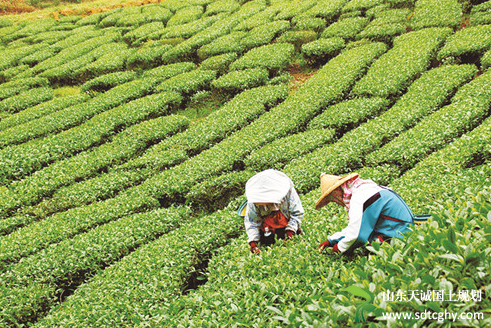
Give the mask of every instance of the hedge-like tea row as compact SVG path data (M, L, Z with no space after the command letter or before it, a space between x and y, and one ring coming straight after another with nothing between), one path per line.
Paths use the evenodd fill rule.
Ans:
M321 38L317 40L301 45L301 52L307 60L311 61L315 61L321 59L328 59L337 55L345 46L344 39L340 38L332 37L334 38Z
M283 20L278 20L280 21L275 21L258 26L252 29L249 33L241 42L243 47L248 50L257 47L269 44L276 36L283 32L288 31L291 27L289 21Z
M128 57L126 64L129 68L133 68L137 67L140 68L147 69L161 65L161 58L163 54L167 51L173 47L170 45L156 45L154 46L146 47L142 47Z
M318 129L291 135L276 140L251 153L250 155L245 158L244 162L247 167L257 171L261 171L270 168L281 169L285 164L298 157L312 151L317 148L333 141L335 135L335 131L331 129Z
M367 310L366 314L373 312L371 326L401 326L382 319L382 311L387 313L436 311L462 313L466 311L485 312L489 305L489 299L475 302L454 298L454 302L419 302L419 291L443 290L446 296L451 292L455 297L460 290L477 290L489 284L487 255L489 251L486 246L489 242L487 214L490 208L490 189L480 190L472 184L472 194L463 193L449 199L438 197L431 222L405 234L403 240L393 239L390 245L374 243L361 254L350 257L316 253L318 244L326 238L329 232L337 231L345 225L345 218L332 208L315 211L312 202L319 194L309 193L302 198L305 208L313 214L303 223L309 233L286 243L280 243L264 250L260 256L250 256L244 236L224 247L208 264L207 283L196 291L180 297L164 307L149 320L151 326L200 327L229 326L236 324L263 326L306 326L313 327L356 326L355 313L360 303L344 289L355 285L371 292L374 310ZM405 300L410 298L410 291L418 291L416 301L383 301L387 292L408 290ZM489 320L468 319L456 321L454 325L478 326L483 323L487 324ZM418 180L418 187L412 193L424 193L425 180ZM447 187L436 179L432 179L441 188Z
M404 34L398 37L394 41L394 46L371 67L366 75L353 87L352 94L361 96L365 95L385 97L400 94L414 78L426 70L434 56L435 52L451 32L451 29L443 29L433 28Z
M147 193L165 201L174 201L179 199L198 181L209 176L232 170L236 164L240 166L240 161L253 150L276 139L298 131L298 126L304 124L315 115L319 113L322 107L337 99L352 86L355 80L361 76L374 59L382 54L386 49L385 45L378 43L357 47L346 52L333 59L320 70L283 103L266 113L249 125L210 149L203 152L180 165L169 169L143 183L137 188L143 193Z
M340 37L346 39L352 39L360 32L364 29L369 22L369 19L362 17L353 17L351 18L347 18L337 21L329 26L322 32L321 37L324 38Z
M36 21L32 21L14 33L9 36L7 40L10 41L16 40L21 38L26 37L50 30L53 27L57 24L56 20L52 18L46 18L42 19L37 19Z
M407 26L408 24L407 17L410 16L410 11L405 9L394 9L390 10L384 10L379 13L374 13L375 18L367 25L365 29L356 36L357 39L367 38L387 42L392 42L393 38L406 32Z
M284 171L296 182L297 189L304 192L313 189L318 183L318 177L320 173L325 172L331 174L341 174L349 170L362 166L362 160L366 154L380 147L388 140L415 124L422 118L435 110L442 105L452 92L462 84L471 79L475 74L475 67L471 65L465 66L446 66L428 71L424 74L409 87L407 93L400 98L391 108L378 117L363 124L347 133L334 145L325 147L311 153L286 166Z
M29 65L25 65L21 64L22 65L15 66L11 68L0 71L0 83L3 83L14 79L20 74L28 70L29 69Z
M415 4L415 9L414 14L411 18L410 23L414 29L419 29L431 27L444 27L457 28L460 24L462 20L462 7L459 1L455 0L418 0Z
M95 37L61 50L58 54L43 61L33 67L34 72L39 73L66 63L67 61L72 60L81 56L102 45L116 41L122 36L119 32L111 32L101 36Z
M149 172L144 170L115 172L102 175L98 177L82 181L59 189L49 198L34 206L21 208L12 216L0 220L0 236L9 234L17 229L34 221L38 221L56 213L115 197L126 189L140 183L150 176Z
M438 53L437 60L442 60L451 57L456 57L474 53L482 54L482 53L491 48L491 25L479 25L465 28L458 31L456 33L449 37L444 46Z
M186 203L194 208L211 213L224 208L228 205L230 201L244 194L244 188L246 183L256 172L249 170L243 171L235 171L207 179L193 186L187 194L186 197Z
M158 171L165 167L181 162L198 153L210 147L235 131L245 126L262 114L271 107L284 100L288 94L288 89L284 86L266 86L248 90L241 93L228 102L218 110L210 114L203 120L198 122L187 130L163 141L150 149L141 157L127 163L123 167L128 168L143 167Z
M13 49L7 48L3 50L0 50L0 70L8 69L16 65L19 60L39 50L44 48L46 46L43 44L35 44L33 45L29 45Z
M452 197L458 189L463 190L473 185L489 186L489 161L491 154L489 147L491 135L491 119L487 118L482 124L470 132L438 151L433 153L410 170L405 173L400 179L393 184L410 203L416 208L426 211L432 203L434 199L443 199ZM417 184L422 181L426 181L423 189ZM411 192L422 189L421 192Z
M242 43L242 39L246 37L249 33L242 31L237 31L223 36L217 39L212 42L201 47L197 52L198 57L202 60L212 56L232 52L240 52L244 51L245 47Z
M281 1L276 3L273 3L264 10L259 12L260 13L255 14L239 23L233 30L236 31L247 31L259 26L273 21L275 17L281 9L282 5Z
M84 94L61 97L57 97L47 102L39 104L18 113L12 115L7 118L0 121L0 140L11 140L12 137L6 137L11 134L9 129L39 118L53 113L76 104L82 103L90 97ZM10 141L2 141L5 143L10 143ZM22 141L28 140L26 139Z
M168 21L166 26L170 26L181 25L194 21L195 21L201 18L203 13L203 7L198 5L195 5L187 7L178 10L174 14Z
M295 2L291 3L293 2L284 1L283 4L281 11L279 12L275 18L275 20L289 20L298 15L299 15L315 6L317 3L317 1L307 0L299 3Z
M490 49L482 56L481 61L481 65L483 70L485 70L489 69L490 66L491 68L491 49Z
M228 53L220 55L210 57L201 62L200 69L213 70L217 71L217 75L222 75L226 73L229 69L230 64L236 60L238 56L237 53L233 52L232 53Z
M123 40L129 44L131 44L138 40L144 39L146 36L156 31L160 31L164 28L164 24L161 22L152 22L143 25L127 33L123 36Z
M389 101L383 98L373 97L375 98L357 98L341 102L337 104L330 106L309 122L308 129L335 129L338 133L350 130L357 126L359 124L375 117L389 106Z
M39 88L35 88L28 90L22 92L14 96L5 99L0 101L0 112L7 112L13 114L24 110L28 108L50 100L54 97L53 89L49 87L43 87Z
M164 81L156 87L156 90L160 92L165 91L172 91L181 93L183 95L189 95L200 90L204 89L209 88L210 82L214 80L216 76L216 72L211 70L201 70L195 70L177 75Z
M44 318L37 323L37 327L51 326L55 323L64 325L69 322L76 326L89 326L93 325L112 326L134 326L141 322L143 318L148 318L159 311L159 308L181 294L187 283L213 250L227 243L230 236L236 235L240 224L234 210L224 210L185 224L178 229L170 232L153 242L141 247L131 254L92 278L90 282L79 287L75 293L66 300L63 305L54 309ZM118 316L108 317L103 314L118 311Z
M82 283L100 270L127 255L140 246L148 243L188 221L189 209L183 207L179 208L162 209L125 217L118 220L95 228L86 233L80 234L71 239L64 240L55 246L44 250L13 265L0 277L1 301L0 324L5 325L11 325L20 324L40 318L52 307L57 304L57 298L61 290L74 287ZM37 292L31 293L36 288Z
M98 47L91 51L86 54L76 58L58 66L46 70L39 74L40 77L44 77L48 79L53 82L71 83L76 82L78 77L76 73L77 73L79 69L85 66L90 64L101 57L113 51L120 51L126 49L126 45L123 43L117 43L111 42Z
M99 96L91 99L85 103L73 106L55 113L27 123L27 125L37 128L30 131L22 130L26 133L37 136L61 130L64 128L79 124L87 120L83 125L64 131L58 134L40 139L34 139L24 144L5 148L0 151L0 162L3 168L0 174L0 180L3 185L14 179L19 178L41 168L46 164L86 149L101 141L108 135L117 128L130 125L133 119L142 119L136 114L139 110L135 104L139 104L141 101L134 102L127 105L108 110L132 99L141 97L153 90L155 81L150 79L140 79L118 86ZM116 116L120 112L121 116Z
M142 78L152 78L157 79L161 82L166 79L168 79L180 74L182 74L193 70L197 67L194 63L190 62L182 62L178 63L166 65L162 65L158 67L143 72Z
M471 10L469 19L472 25L489 24L491 24L491 2L487 1L478 5L473 6Z
M189 123L188 119L180 116L172 116L168 117L162 117L141 123L131 127L115 136L112 141L57 162L40 170L20 181L13 182L8 188L17 195L15 204L11 204L8 208L16 207L20 205L29 205L62 186L73 183L80 179L90 177L109 166L124 162L151 144L159 141L167 136L174 134L186 128ZM122 127L137 123L150 117L164 114L174 105L182 99L176 93L163 93L145 97L113 110L111 114L95 118L71 132L63 140L73 143L69 137L82 138L81 133L87 135L84 140L86 144L98 142L103 138L105 134L116 126ZM67 148L66 144L59 143L59 148L66 147L66 153L73 149ZM84 149L78 147L79 151Z
M427 117L413 128L403 133L386 145L377 151L368 155L366 160L377 164L386 162L389 163L395 163L404 169L412 167L425 156L430 153L449 143L456 137L476 127L489 113L489 109L491 102L491 72L480 76L468 84L460 88L454 98L455 100L449 105Z
M251 68L238 71L233 71L214 80L211 84L212 87L226 92L230 92L235 93L245 89L247 89L259 86L265 84L269 77L269 73L267 69L263 68Z
M342 13L355 12L362 12L379 5L383 3L385 1L381 0L350 0L342 9Z
M202 46L209 43L218 38L229 33L236 26L242 21L263 10L265 6L252 2L242 6L240 9L229 16L222 18L223 16L209 27L187 39L170 50L163 55L162 59L164 63L170 63L194 56L197 49Z
M114 50L110 53L104 55L97 59L93 62L77 70L74 73L75 76L79 77L80 80L84 81L95 78L95 77L106 74L121 71L125 68L126 60L130 56L134 53L134 49L122 49L120 50Z
M20 79L1 84L0 85L0 100L5 100L3 99L9 98L18 94L21 92L34 88L49 87L49 81L44 78L34 77L32 78Z
M81 86L81 92L94 91L99 92L106 91L112 88L117 86L131 81L137 78L138 75L133 71L125 71L121 72L110 73L100 76L88 81Z
M265 68L271 71L276 72L283 70L293 61L294 47L292 44L286 43L276 43L255 48L249 51L230 65L230 70L238 70L250 68Z
M308 10L303 13L300 17L319 17L330 20L332 19L340 13L342 9L349 0L319 0L315 6Z

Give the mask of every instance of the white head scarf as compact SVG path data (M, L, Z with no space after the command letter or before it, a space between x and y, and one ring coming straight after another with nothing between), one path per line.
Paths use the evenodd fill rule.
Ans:
M248 202L257 203L271 203L280 204L285 196L287 195L291 187L293 187L293 183L287 175L279 171L272 169L268 169L255 175L247 181L245 188L246 195Z

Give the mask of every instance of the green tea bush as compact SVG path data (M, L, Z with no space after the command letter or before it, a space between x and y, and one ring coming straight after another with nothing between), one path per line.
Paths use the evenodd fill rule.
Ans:
M427 117L410 130L406 131L377 151L368 155L367 160L371 163L394 163L406 170L412 167L428 154L451 142L454 139L464 133L478 126L488 114L491 101L491 94L488 93L489 88L488 84L491 83L491 72L480 76L461 88L457 92L452 103Z
M323 38L340 37L346 39L350 39L354 38L357 34L363 30L370 21L366 18L362 17L355 17L351 18L347 18L337 21L329 26L322 32L321 37Z
M83 26L88 25L98 25L102 19L106 17L112 13L110 11L106 11L104 12L98 13L90 15L83 17L75 23L77 25Z
M4 70L16 66L19 60L44 48L44 44L35 44L33 45L24 46L13 49L8 49L0 50L0 70Z
M456 0L418 0L415 4L415 8L414 15L411 17L410 22L411 26L415 29L419 29L431 27L449 27L455 29L459 26L462 20L462 8L460 3Z
M25 26L18 30L14 33L10 34L6 39L4 38L3 40L8 42L33 35L43 32L47 31L58 23L54 18L45 18L43 19L38 19L29 23Z
M160 60L162 55L167 51L173 47L169 45L160 45L156 44L148 47L142 47L128 57L126 62L126 66L130 68L135 68L148 69L157 66L161 64Z
M168 26L160 31L155 32L150 34L146 36L147 39L154 40L176 38L189 38L198 33L204 30L223 17L223 16L218 15L210 17L203 17L197 20L187 23L180 25L176 25Z
M238 24L234 29L236 31L251 30L256 27L260 26L273 21L275 17L281 9L281 3L277 4L273 4L262 11L246 19Z
M284 33L279 37L275 40L279 43L283 42L287 42L293 44L295 47L295 51L300 52L302 45L309 43L317 39L317 33L313 31L309 30L304 30L306 31L288 31Z
M179 44L163 55L162 60L166 63L172 63L178 61L182 61L182 59L188 59L194 56L196 50L204 45L209 43L218 38L231 32L233 28L237 26L242 21L260 12L263 8L261 5L244 6L227 17L221 16L220 19L207 28Z
M0 112L16 113L24 110L28 108L39 104L46 101L51 100L54 96L52 88L46 87L39 88L35 88L28 90L22 92L16 95L9 98L4 99L0 101Z
M482 56L481 61L481 66L483 70L485 70L489 69L490 66L491 68L491 49L490 49Z
M169 302L179 296L187 285L187 281L192 279L193 271L197 272L206 259L213 250L227 243L230 236L236 235L240 223L237 219L235 210L227 209L183 224L177 229L171 231L155 241L138 248L137 250L114 265L93 277L90 282L81 286L66 302L67 306L54 308L48 315L38 322L38 327L52 326L54 322L63 325L67 323L83 326L99 325L116 326L132 326L141 321L140 313L148 318L157 313L161 306L152 306L156 302ZM119 311L117 318L102 315L113 311ZM96 310L92 305L97 299L100 303ZM149 282L142 285L140 281Z
M204 14L206 16L211 16L216 14L225 12L226 13L232 13L238 10L241 6L237 1L233 0L218 0L208 5Z
M491 25L480 25L476 26L472 26L458 31L449 37L445 44L438 53L437 60L443 60L449 57L459 57L474 53L482 54L491 47Z
M24 279L15 281L15 288L11 289L12 296L31 292L34 286L42 287L43 295L48 294L52 297L36 297L41 294L29 294L28 299L15 297L8 301L5 293L3 307L10 309L2 313L1 322L11 324L24 322L31 317L40 317L50 308L56 305L56 296L60 289L74 287L110 264L129 254L132 250L148 243L188 221L190 211L185 207L175 208L154 210L149 212L128 216L93 229L88 232L63 241L55 246L38 253L13 266L9 272L2 276L1 282L2 286L13 284L16 276L20 275ZM85 258L82 262L79 257Z
M148 4L150 5L146 5L142 6L142 13L146 20L150 22L162 22L167 23L170 18L172 18L174 14L168 9L164 7L158 5L152 4Z
M53 50L57 52L88 40L88 39L101 36L110 30L103 30L97 29L95 26L89 25L87 26L82 26L71 31L70 36L55 43L50 46Z
M317 3L317 1L308 0L306 1L298 2L294 2L284 3L280 12L276 15L275 20L290 20L294 17L299 15L308 10L314 7Z
M121 37L120 33L115 32L109 33L102 36L92 38L64 49L62 50L54 56L47 59L34 66L33 69L35 72L39 73L47 70L64 64L68 61L80 57L94 49L103 45L111 42L116 41Z
M247 170L245 171L235 171L207 179L199 183L192 187L186 196L186 203L193 208L211 213L217 210L225 208L231 200L239 196L243 195L245 185L248 179L252 177L256 172Z
M29 65L18 65L2 71L0 71L0 83L4 83L11 80L15 79L15 77L21 73L26 71L29 69Z
M0 162L2 163L1 180L3 184L12 179L24 176L55 160L63 158L72 153L81 151L92 144L100 142L103 137L122 124L126 124L124 117L113 117L111 113L100 116L93 121L98 123L84 125L88 127L103 129L110 128L106 133L95 135L79 127L71 132L62 133L47 138L31 140L24 144L5 148L0 151ZM30 131L21 130L32 135L44 135L51 132L55 132L75 126L88 120L93 116L120 105L130 100L144 96L154 89L156 80L144 79L139 79L116 87L82 104L67 108L33 121L29 122ZM73 136L72 142L67 136ZM123 110L117 107L116 112ZM81 134L73 133L77 131ZM108 121L104 122L107 117Z
M317 33L321 32L322 30L326 28L326 20L322 18L312 17L301 17L297 19L294 21L295 24L293 28L295 30L303 31L301 30L312 30Z
M143 72L142 78L153 78L162 81L171 78L180 74L194 70L197 66L191 62L182 62L178 63L166 65L162 65L158 67Z
M123 49L119 50L116 50L111 53L106 54L97 59L93 62L75 71L74 74L76 76L82 81L86 81L94 78L98 76L110 73L116 72L123 71L126 65L127 59L136 51L133 49Z
M80 94L80 95L57 97L51 100L37 105L10 116L0 121L0 135L4 138L3 136L10 135L10 132L4 131L14 127L18 130L18 126L28 122L53 113L63 109L84 102L90 97L84 94Z
M308 62L314 62L323 60L324 62L331 58L336 56L345 46L344 39L340 38L322 38L302 45L301 52Z
M211 85L214 88L224 92L229 92L236 93L243 90L253 88L265 84L269 77L269 73L267 69L261 68L251 68L238 71L233 71L220 77L212 82Z
M175 12L175 14L171 17L167 23L166 27L178 25L182 25L190 22L195 21L201 18L203 13L203 7L198 5L199 6L192 6L183 8Z
M331 129L318 129L291 135L276 140L251 153L244 161L246 167L257 171L261 171L267 169L272 168L280 170L285 164L298 157L312 151L317 148L333 141L335 135L335 131Z
M471 10L469 19L472 25L491 24L491 2L487 1L477 5L474 5Z
M194 70L192 71L183 73L170 78L164 81L156 87L156 90L160 92L163 91L173 91L181 93L183 95L189 95L203 89L208 88L211 82L215 79L216 75L216 71L208 70Z
M24 57L21 61L22 64L26 64L30 66L34 66L40 62L45 60L55 55L55 51L51 49L47 48L47 49L42 50L34 53L28 56Z
M237 52L239 53L245 50L245 46L241 42L248 33L241 31L233 32L217 39L210 43L203 46L198 49L197 54L200 59L203 60L209 57L226 53L233 52Z
M355 37L358 39L367 39L384 42L391 43L394 38L400 35L405 33L407 28L406 24L398 23L380 24L374 20L362 31Z
M400 179L393 183L394 188L400 191L402 196L409 201L412 206L421 211L427 211L433 207L433 202L438 199L448 199L471 186L476 186L482 190L485 186L489 186L489 163L490 153L489 148L491 125L491 121L488 117L481 125L448 145L442 149L433 153L404 174ZM425 185L421 187L421 181L425 181Z
M275 37L282 33L291 29L290 22L284 20L280 20L260 25L252 29L246 37L241 41L241 45L246 49L250 49L261 46L269 44Z
M99 27L104 28L115 26L117 25L119 20L125 18L125 17L137 14L141 14L141 7L137 7L131 6L129 7L119 8L111 10L111 14L102 19L98 25Z
M119 52L128 48L125 43L116 43L112 42L99 46L86 54L52 68L44 71L37 76L48 78L53 83L57 83L64 84L62 83L72 84L77 82L78 77L76 73L82 68L92 63L96 60L104 56L113 51Z
M0 246L4 251L0 256L0 272L4 272L9 264L16 262L22 258L46 248L51 244L56 243L69 238L86 231L93 227L115 220L119 218L158 207L158 202L154 199L144 195L138 195L126 192L114 198L69 210L68 211L56 214L44 220L34 222L0 239ZM18 248L13 246L18 244Z
M475 74L475 66L461 66L453 65L434 69L426 72L408 88L407 92L388 110L381 115L344 134L335 144L321 148L300 158L285 167L285 173L295 181L297 189L303 192L313 189L318 183L319 172L330 172L330 174L343 174L348 170L352 170L362 166L365 155L373 151L398 134L414 125L423 117L439 108L454 91L462 84L470 80Z
M0 28L9 27L7 26L11 26L14 24L7 18L2 17L1 19L0 17Z
M200 63L199 69L212 70L216 70L218 75L222 75L228 72L229 67L231 63L235 61L238 57L237 53L231 52L232 53L227 53L220 55L210 57Z
M352 93L359 96L367 95L385 97L401 94L412 80L427 69L437 49L441 45L451 32L451 30L443 28L433 28L405 34L398 37L394 40L394 46L371 67L366 76L361 79L353 88Z
M136 41L139 40L145 39L146 36L156 31L161 31L164 27L163 23L159 21L160 22L151 22L143 25L127 33L123 36L123 40L129 44L131 44Z
M29 89L36 88L49 87L49 81L44 78L34 77L32 78L20 79L1 84L0 87L0 100L3 100L9 98Z
M374 98L357 98L341 102L337 104L327 107L322 113L311 120L308 125L308 129L334 129L340 133L350 130L362 123L374 118L389 107L390 102L383 98L372 97Z
M317 2L317 4L302 14L306 17L320 17L326 19L330 21L340 13L343 7L349 0L322 0ZM302 15L299 16L302 17Z
M141 185L137 187L142 193L148 193L160 199L165 203L181 199L197 181L211 175L217 175L223 172L231 171L234 167L240 167L244 157L257 148L276 139L298 131L298 126L305 124L315 115L319 113L322 107L339 98L364 71L373 60L386 50L385 44L367 44L350 50L333 59L297 90L289 99L263 115L252 123L210 149L204 151L178 166L173 167L146 181Z
M285 69L293 61L294 46L287 43L279 43L275 44L267 45L250 50L232 64L231 63L230 70L239 70L249 68L265 68L273 72L278 72Z
M179 163L209 148L229 135L253 121L259 116L272 107L284 100L289 95L286 86L279 86L266 86L244 91L229 101L219 109L209 115L203 120L194 125L191 125L189 129L165 140L151 148L144 154L141 157L127 163L122 167L130 169L138 168L142 167L159 171L163 168Z
M343 13L354 11L366 11L366 10L379 5L383 3L383 0L352 0L345 5L342 10Z
M132 71L128 71L124 72L119 72L111 73L99 76L93 79L88 81L81 86L81 92L94 91L99 92L106 91L112 88L117 86L131 81L137 78L137 74Z
M19 195L17 204L22 206L31 205L37 202L45 195L50 194L57 189L82 179L86 179L109 167L123 163L149 146L187 128L189 120L181 116L174 115L161 117L143 122L130 127L114 136L112 140L100 146L93 148L89 151L81 152L71 157L59 161L35 173L21 181L14 182L9 187L12 192ZM154 100L154 104L147 104L147 115L156 115L169 111L169 106L173 100L168 95L162 94L159 98L150 96L144 101Z

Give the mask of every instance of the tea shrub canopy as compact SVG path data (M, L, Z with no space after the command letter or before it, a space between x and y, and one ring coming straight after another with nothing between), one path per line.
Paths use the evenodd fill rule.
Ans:
M490 302L491 134L491 1L421 0L168 0L111 9L82 17L62 11L50 17L21 21L8 16L0 17L0 327L334 327L361 326L380 327L433 326L488 327ZM393 188L416 214L429 214L432 218L390 243L364 245L351 256L318 253L317 245L347 225L346 210L330 205L314 211L319 194L320 173L339 175L358 172L362 177ZM260 255L251 254L237 209L245 200L244 188L248 178L269 167L284 171L292 180L304 206L303 234L263 249ZM459 314L458 320L423 318L401 322L388 319L382 313ZM357 323L361 313L367 323Z

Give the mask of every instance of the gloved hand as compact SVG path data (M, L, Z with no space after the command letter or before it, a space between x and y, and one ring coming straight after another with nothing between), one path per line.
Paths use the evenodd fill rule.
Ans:
M261 252L259 248L257 246L256 242L253 241L249 243L250 245L250 251L254 254L259 254Z
M294 232L290 230L286 230L285 234L286 232L287 239L292 239L294 234Z
M335 244L333 247L332 252L335 253L339 253L340 251L338 247L338 244Z
M330 242L331 241L327 240L325 241L319 245L318 249L320 254L321 252L322 254L322 250L323 251L325 247L330 247L331 245L330 246ZM337 246L336 244L335 246Z

